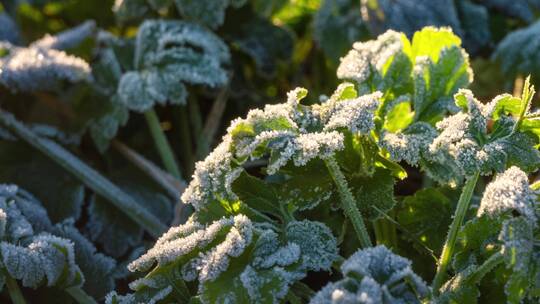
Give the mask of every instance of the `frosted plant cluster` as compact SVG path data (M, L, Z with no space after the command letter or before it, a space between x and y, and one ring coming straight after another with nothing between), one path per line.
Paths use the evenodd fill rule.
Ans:
M170 103L175 104L184 104L187 96L187 90L184 83L195 84L203 84L213 88L223 85L228 81L228 75L223 66L229 62L230 56L227 46L215 35L199 25L182 21L146 20L139 28L135 44L134 71L130 71L122 75L117 90L120 101L132 110L143 112L153 107L155 103L160 104Z
M374 127L374 118L381 96L379 92L357 97L353 84L344 84L339 87L329 100L312 106L304 106L299 103L307 94L306 89L298 88L288 93L287 103L265 106L264 110L256 109L250 111L245 119L234 119L218 147L203 161L197 163L191 183L182 195L182 202L192 205L198 210L213 200L222 198L236 200L236 196L231 189L231 185L243 170L238 164L248 159L255 160L269 155L269 161L266 168L269 175L275 174L291 160L295 166L304 166L310 161L316 158L325 159L344 149L344 130L356 134L368 134Z
M328 304L363 303L367 304L384 303L421 303L420 300L428 295L430 291L425 282L411 270L411 261L394 254L384 246L379 246L361 250L352 255L342 264L341 269L345 279L328 284L311 299L310 304Z
M171 229L162 236L150 250L128 266L131 271L148 271L151 267L155 267L149 275L131 283L130 288L136 293L123 296L113 293L108 296L107 303L153 303L167 298L172 290L166 273L177 266L180 271L173 270L176 276L187 282L197 280L199 284L198 292L203 303L211 303L232 301L236 303L247 301L268 301L275 303L286 295L290 284L305 277L307 271L328 270L337 256L337 243L330 230L321 223L306 221L289 223L284 236L286 242L282 243L281 237L274 231L255 227L245 215L237 215L233 217L219 219L208 225L200 224L191 219L185 224ZM221 284L228 284L228 290L214 290ZM234 270L229 269L229 265L234 265Z
M529 222L535 224L537 220L535 213L536 198L529 186L527 174L517 167L513 166L508 169L504 172L497 175L495 179L486 187L478 211L478 216L485 214L491 217L497 217L510 211L515 211L527 218Z
M20 196L17 186L0 184L0 267L4 270L0 276L1 287L4 283L6 274L19 281L26 287L36 288L42 285L62 287L81 286L84 281L84 276L75 261L74 243L67 239L58 237L45 232L37 232L48 223L47 215L40 213L40 209L32 210L36 208L24 198L24 193ZM37 223L38 230L34 230L33 223ZM40 225L40 221L45 222Z

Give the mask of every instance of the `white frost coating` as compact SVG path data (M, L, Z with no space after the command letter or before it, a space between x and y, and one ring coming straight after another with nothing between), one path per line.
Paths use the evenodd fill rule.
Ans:
M380 70L387 61L395 54L402 50L403 46L402 34L391 30L390 30L379 36L378 36L376 40L372 40L365 42L357 42L353 44L353 48L345 57L341 58L341 62L337 70L337 76L341 79L350 79L360 83L366 81L370 76L373 68Z
M296 166L303 166L309 161L317 157L319 157L323 159L332 156L335 152L344 149L344 139L341 133L333 131L334 132L319 132L303 134L299 135L296 140L296 148L297 152L294 157L294 162Z
M408 303L408 300L426 297L429 293L429 289L424 281L412 271L410 261L400 256L394 254L383 245L357 251L342 264L341 269L345 279L334 283L330 283L320 291L313 298L310 303L313 304L348 303L384 303L383 298L392 303Z
M199 281L202 282L215 280L218 276L228 268L230 257L237 257L244 252L245 248L251 243L253 234L251 221L245 215L239 215L234 218L234 225L226 236L224 241L207 253L202 255L199 270Z
M327 122L325 125L324 130L334 130L340 128L347 128L353 133L368 134L374 127L374 113L378 106L383 93L377 92L371 94L362 96L357 98L334 102L329 104L331 107L329 110L330 114Z
M260 268L269 268L275 266L282 266L282 267L290 265L298 261L300 257L301 253L301 249L297 244L293 243L289 243L285 246L280 248L268 256L264 257L255 257L253 260L253 265Z
M14 278L22 281L22 285L26 287L37 288L46 278L47 286L53 286L61 282L65 287L71 284L82 285L83 281L76 280L83 278L81 271L75 263L75 257L73 243L69 240L46 234L42 234L33 238L32 242L25 247L11 244L6 242L0 242L0 250L2 257L2 262L9 274ZM66 273L66 277L62 276ZM62 278L62 282L58 281Z
M182 275L192 281L196 271L200 282L215 280L219 274L227 269L230 257L238 257L251 242L253 233L251 221L245 215L238 215L234 217L224 218L215 222L206 228L202 227L198 230L194 230L197 226L192 223L187 222L188 227L182 227L172 228L167 234L167 239L160 239L156 245L141 257L128 265L129 271L145 271L155 264L162 265L172 262L198 249L202 249L215 239L220 233L227 232L225 238L216 246L206 252L200 252L197 258L190 261L182 267ZM188 235L183 235L187 231L193 231ZM174 234L178 236L178 239L173 239ZM183 232L178 234L178 230Z
M534 209L535 199L531 189L530 190L527 176L522 170L517 167L513 166L501 174L498 174L494 180L486 188L478 210L478 216L485 214L492 217L496 217L508 211L517 211L528 220L531 224L536 225L536 218Z
M214 197L229 198L235 199L236 195L232 192L231 187L232 183L238 177L241 172L242 168L232 168L232 154L230 150L230 137L225 136L222 142L202 161L196 163L192 180L184 192L181 197L183 203L192 205L197 210L201 209L206 204Z
M62 32L55 35L51 35L47 34L42 38L32 43L30 47L49 49L63 50L75 47L85 40L87 38L93 34L96 27L95 21L89 20L75 27Z
M428 123L419 122L410 126L406 132L399 133L383 132L380 143L390 154L391 158L396 161L404 161L413 166L417 166L423 152L426 152L430 144L437 135L437 133Z
M285 297L289 289L289 285L292 278L290 274L281 267L273 267L271 275L260 275L257 270L250 266L247 266L241 274L240 279L244 288L247 290L249 297L253 303L257 303L263 301L263 297L261 294L261 290L269 287L273 289L270 292L273 297L272 303L279 303L279 300Z
M66 80L70 82L75 82L87 80L91 77L91 72L90 67L84 60L57 50L31 47L27 48L16 47L6 42L0 42L0 49L7 49L8 55L0 58L0 84L14 91L25 91L29 92L49 89L55 86L59 81Z

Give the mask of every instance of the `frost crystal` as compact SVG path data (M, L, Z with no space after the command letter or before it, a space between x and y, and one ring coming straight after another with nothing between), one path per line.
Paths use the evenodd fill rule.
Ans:
M357 251L342 264L341 269L345 277L343 280L334 283L330 283L315 295L310 302L311 304L350 303L421 303L421 299L429 295L429 289L424 281L411 270L411 261L391 253L384 245Z
M527 175L522 170L517 167L511 167L503 173L499 174L486 188L478 210L478 216L485 214L492 217L497 217L509 211L515 211L522 215L531 223L535 225L537 219L534 211L535 201L535 197L529 187Z

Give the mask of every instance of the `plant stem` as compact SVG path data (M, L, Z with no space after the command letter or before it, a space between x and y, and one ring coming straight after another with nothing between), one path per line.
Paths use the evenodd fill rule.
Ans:
M70 173L95 192L103 197L131 219L155 237L159 237L167 228L160 220L143 208L128 194L70 152L51 140L38 136L15 118L11 113L0 110L0 124L31 146L44 154Z
M468 281L474 284L475 284L479 283L481 279L498 265L504 261L504 257L502 253L500 251L490 256L483 264L476 268L474 272L469 277Z
M156 165L155 164L121 142L115 139L111 142L111 146L137 167L159 185L173 198L177 198L179 194L185 190L186 186L186 182L176 178Z
M434 294L438 296L438 291L446 277L446 272L451 260L454 251L458 233L470 204L471 199L479 177L479 172L468 178L462 190L451 225L450 224L449 230L438 265L437 272L432 285Z
M87 294L79 287L71 287L64 290L71 295L79 304L97 304L97 302L91 297Z
M159 153L163 163L167 171L175 177L181 179L180 171L177 163L174 157L174 154L172 149L168 142L166 137L160 125L159 119L154 109L150 109L144 113L146 119L152 136L156 147Z
M210 152L211 142L215 136L219 127L227 103L229 92L228 86L221 90L213 104L209 114L206 119L205 124L199 137L197 141L197 146L196 155L198 159L202 159Z
M180 125L180 140L182 152L183 165L185 172L183 173L187 176L191 176L193 170L193 166L195 161L192 146L193 148L193 142L191 134L190 126L189 121L189 116L187 112L186 106L180 106L178 113L178 122Z
M17 283L15 279L12 278L9 274L5 273L4 274L5 280L8 291L13 303L14 304L26 304L26 302Z
M356 202L349 188L346 180L337 162L333 157L328 157L325 161L327 167L337 187L344 211L345 215L349 218L355 230L361 245L364 248L371 247L372 245L370 238L361 214L356 205Z

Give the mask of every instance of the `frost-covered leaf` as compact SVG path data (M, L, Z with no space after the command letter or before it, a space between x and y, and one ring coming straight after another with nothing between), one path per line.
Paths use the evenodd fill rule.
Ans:
M428 153L428 147L437 135L436 130L430 125L424 122L417 122L407 127L404 131L394 133L390 132L383 132L380 143L390 154L391 158L396 161L404 161L413 166L417 165L422 157Z
M83 283L84 279L82 272L75 262L75 256L73 243L71 241L48 234L41 234L32 237L29 241L18 244L14 244L4 241L0 242L0 251L2 266L9 275L14 278L22 281L22 285L26 287L36 288L43 283L49 286L56 286L64 288L74 286L79 286Z
M358 41L367 36L367 29L362 21L360 12L359 1L345 0L323 0L321 6L315 15L314 24L314 38L318 45L324 52L328 58L337 64L339 62L339 58L346 54L353 42Z
M117 93L120 101L130 109L143 112L157 104L184 104L188 93L183 83L196 84L202 84L212 87L217 87L226 83L228 76L223 66L229 61L229 53L226 45L216 36L207 30L195 24L179 21L147 20L139 28L136 41L134 64L135 70L123 74L119 82Z
M384 93L382 110L387 112L387 105L396 105L409 95L413 108L415 121L421 120L431 122L435 122L441 118L443 114L453 109L452 96L460 88L466 87L472 80L472 71L470 70L468 56L460 46L462 41L447 28L437 29L429 26L415 33L411 41L402 33L398 33L390 30L380 36L375 40L355 43L352 50L342 59L337 71L338 78L352 80L356 82L360 92L365 93L378 90Z
M258 72L262 75L268 77L274 76L276 72L278 63L282 61L286 62L290 60L293 52L294 38L291 32L285 28L274 25L269 21L261 17L254 15L231 28L225 36L231 41L232 46L237 48L251 57L254 61Z
M423 280L412 271L410 261L400 256L394 254L383 245L357 251L342 264L341 269L344 276L342 280L328 284L311 299L310 304L353 303L420 303L429 293L429 289Z
M55 222L63 220L70 217L77 219L81 213L81 209L84 199L84 186L68 174L60 167L52 162L41 154L20 142L4 141L0 141L0 179L0 183L9 183L16 184L32 193L36 196L47 210L50 218Z
M198 289L196 297L201 303L221 303L231 301L235 303L253 302L260 303L277 303L284 298L291 284L305 277L307 271L328 270L337 256L336 241L327 227L321 223L308 221L290 222L281 236L274 231L256 228L249 219L242 214L233 217L223 218L208 225L203 225L190 219L186 224L172 228L159 239L154 247L129 265L130 271L151 271L147 276L130 284L133 294L125 296L114 294L109 295L108 303L136 303L141 301L152 303L165 303L174 299L187 299L183 291L184 281L198 281Z
M506 221L503 225L499 238L503 242L503 247L502 251L505 259L506 266L511 270L511 274L505 286L505 291L508 303L521 303L526 294L529 287L531 278L534 276L534 267L532 264L532 256L535 249L534 246L535 239L533 233L533 225L524 216Z
M385 213L392 209L395 203L394 194L394 178L391 171L383 169L376 169L372 176L351 178L351 190L356 199L358 209L361 211L362 215L372 220L383 217L383 213Z
M445 240L445 235L451 222L451 217L454 205L449 197L441 189L433 188L428 188L417 191L413 196L407 196L403 201L397 214L398 222L410 233L403 236L413 243L419 241L433 251L439 251Z
M426 26L451 26L456 33L461 34L461 29L456 9L452 0L441 0L437 1L425 0L362 0L363 17L371 32L376 35L380 34L389 29L405 32L410 37L416 31Z
M61 82L65 81L73 83L90 80L90 67L84 60L57 50L37 47L17 47L6 41L0 43L0 71L0 84L15 92L18 91L30 92L42 90L49 90L58 87Z
M535 213L535 198L532 191L529 187L528 178L525 172L516 167L511 167L503 173L497 175L495 179L485 189L478 211L478 216L485 214L490 217L496 218L510 212L516 212L525 218L530 223L534 225L537 220Z
M540 47L540 21L537 21L529 26L512 32L505 37L498 45L492 56L493 59L500 63L503 71L506 74L511 78L519 74L525 75L530 74L536 79L539 75L538 72L540 69L540 54L538 50Z
M456 105L460 107L461 111L438 122L437 127L440 133L429 146L428 162L438 163L452 170L455 176L431 175L437 179L443 181L449 178L459 182L460 176L469 175L478 172L489 174L494 171L501 172L510 166L515 165L526 171L532 171L540 165L540 153L534 147L534 139L516 129L516 123L513 117L504 114L515 114L516 109L511 98L506 95L501 95L495 98L489 103L485 105L476 100L469 90L461 90L455 97ZM488 122L492 123L493 127L488 128Z
M116 264L115 260L101 253L98 253L94 245L88 240L74 227L74 223L70 220L57 224L51 231L56 235L68 239L74 243L75 261L84 275L85 280L82 288L91 296L97 299L103 299L108 292L114 289L115 285L113 274Z
M280 185L276 184L277 193L282 203L292 203L292 208L301 210L310 209L329 198L328 189L331 189L331 178L320 161L332 156L345 148L343 140L346 136L355 137L362 134L367 136L374 127L374 112L381 94L376 93L357 97L353 85L347 84L340 87L328 102L311 106L300 105L299 101L306 96L307 90L299 88L289 93L287 103L266 106L263 111L258 109L250 111L245 119L237 119L232 122L223 141L204 161L197 163L193 181L182 195L182 202L193 205L198 211L210 202L223 200L234 202L239 198L230 187L243 170L239 165L249 159L267 159L268 163L265 167L265 174L283 178ZM315 182L303 186L304 178L310 171L317 174L317 180L324 183L319 185ZM350 168L352 174L358 168ZM304 168L293 168L289 166L302 167ZM306 192L310 185L314 186Z

